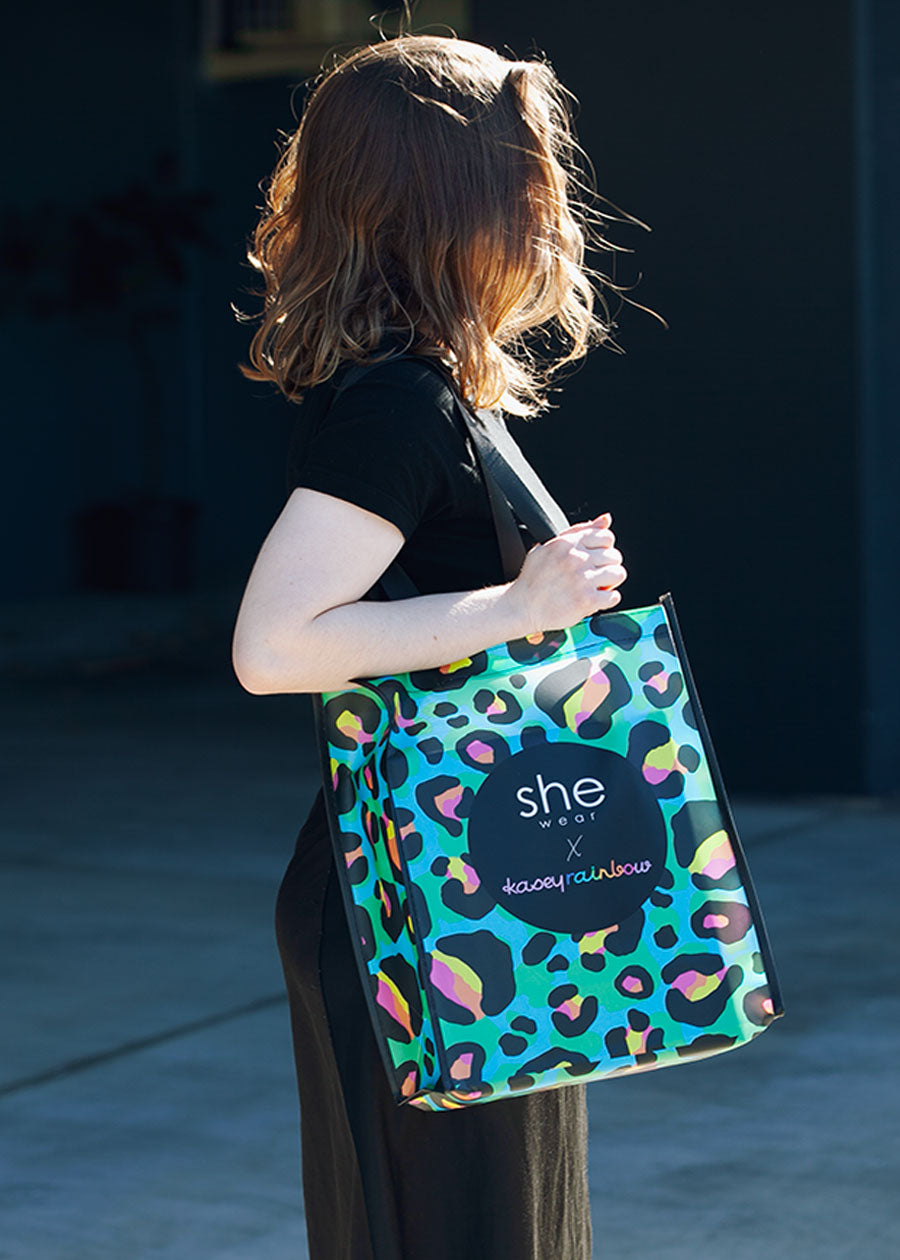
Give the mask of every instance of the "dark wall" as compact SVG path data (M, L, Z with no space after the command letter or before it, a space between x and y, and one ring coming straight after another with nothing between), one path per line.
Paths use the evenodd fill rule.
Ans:
M743 6L642 0L586 6L564 0L554 6L493 0L479 9L478 37L526 55L534 41L580 100L579 135L596 168L598 191L651 226L652 232L612 226L611 237L635 250L617 261L620 281L643 280L629 295L665 316L669 329L626 305L617 322L624 357L599 348L566 383L557 413L540 420L522 439L578 514L611 509L630 573L627 601L643 604L672 589L728 781L741 788L849 790L860 787L859 541L852 49L847 0Z
M179 146L179 94L175 0L160 4L139 0L135 4L18 5L6 15L0 95L4 120L4 178L0 187L0 210L19 209L36 219L46 207L76 207L114 190L143 169L156 148ZM70 515L84 501L136 479L137 439L134 418L136 384L127 352L107 325L86 322L21 318L13 292L0 312L4 359L2 395L7 445L0 467L0 528L6 540L17 539L4 561L4 589L7 596L48 594L70 589L73 583ZM181 386L179 360L169 379L176 401Z
M854 35L858 83L857 146L860 404L860 442L862 545L859 560L865 595L860 607L865 675L860 700L864 730L865 784L870 790L896 790L900 782L900 653L896 650L900 616L900 567L897 548L900 537L900 237L896 228L900 220L900 7L892 0L857 0Z
M291 110L292 84L281 79L256 82L204 85L197 98L198 146L197 171L201 185L217 189L216 231L221 253L202 260L201 302L197 314L204 331L197 344L202 356L203 499L205 508L198 542L202 572L221 579L232 573L248 573L258 548L284 502L284 459L294 409L271 386L245 381L236 365L245 360L253 326L236 322L230 304L255 314L260 305L250 292L258 287L258 274L246 263L245 250L263 199L258 183L269 175L277 156L276 133L295 126Z
M207 217L212 248L187 255L190 283L173 298L179 312L153 335L153 353L161 366L165 406L163 491L199 504L196 581L203 586L246 575L261 540L283 502L283 462L290 407L237 374L249 334L235 322L230 303L254 305L243 292L256 279L243 257L261 198L258 185L275 161L277 131L292 126L290 81L210 84L200 75L196 5L187 0L121 5L108 0L82 5L16 6L5 43L0 88L8 127L7 175L0 189L0 212L18 208L35 217L46 206L73 213L152 174L158 154L175 160L183 187L204 190L213 200ZM133 497L142 486L141 383L116 315L43 319L24 317L11 300L2 314L4 413L9 446L0 467L0 525L6 538L20 538L4 563L4 593L8 597L49 595L78 588L73 521L78 510L101 499Z

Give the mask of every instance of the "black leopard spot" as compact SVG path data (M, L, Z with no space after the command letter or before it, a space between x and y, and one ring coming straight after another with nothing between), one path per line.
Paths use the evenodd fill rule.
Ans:
M662 663L656 663L657 667L653 674L643 687L643 695L650 705L657 709L669 708L677 701L684 689L683 677L677 670L667 674Z
M423 842L421 834L417 831L415 825L416 817L412 811L403 807L395 809L395 824L398 843L401 847L407 862L414 861L421 854Z
M719 805L715 800L689 801L673 816L672 823L675 856L680 866L691 871L692 882L701 890L722 889L731 891L741 887L740 876L736 866L734 855Z
M421 741L417 744L417 748L431 765L437 764L442 758L444 754L444 746L438 738L430 737Z
M673 948L677 944L678 938L674 928L670 925L663 925L654 935L654 941L658 947L665 949Z
M544 961L555 944L556 938L549 933L540 932L530 938L522 950L522 961L527 965L536 965Z
M556 1030L563 1036L572 1037L580 1035L588 1029L597 1017L599 1006L596 996L589 995L584 997L576 997L564 1003L552 1012L551 1019Z
M606 960L603 953L585 953L580 955L580 961L582 966L587 970L594 973L598 973L604 969L606 965Z
M551 1070L562 1068L572 1077L582 1076L594 1070L598 1064L582 1053L560 1047L554 1047L522 1064L512 1081L524 1076L529 1076Z
M696 749L689 745L681 745L678 749L677 758L687 772L694 773L698 768L701 761L700 755Z
M736 1041L736 1037L722 1034L702 1034L688 1044L676 1047L676 1052L679 1057L687 1059L698 1057L706 1057L712 1053L719 1052L733 1046Z
M760 1027L765 1027L775 1018L774 1011L774 1006L769 985L764 985L748 992L743 999L743 1010L746 1018L754 1025Z
M487 666L487 654L479 651L463 661L432 669L411 672L410 678L414 687L426 692L450 692L460 689L472 678L484 672Z
M699 1026L711 1025L721 1016L731 996L743 980L743 970L739 965L726 966L720 955L695 953L679 955L665 964L661 971L661 977L669 987L665 996L665 1005L672 1018L679 1022Z
M510 1057L514 1057L520 1055L526 1051L528 1047L528 1043L525 1037L507 1033L502 1035L499 1039L499 1045L504 1055Z
M415 790L416 799L423 811L429 818L443 826L451 836L457 837L462 834L463 828L460 819L468 817L474 795L471 788L462 786L458 778L445 775L439 775L434 778L417 784Z
M394 729L402 730L413 736L419 733L426 725L418 716L418 707L416 702L402 683L397 678L388 678L378 684L378 692L384 701Z
M588 658L579 658L553 671L539 681L534 694L535 703L560 729L569 729L585 740L599 739L608 734L614 714L631 700L631 689L622 671L612 662L597 663Z
M642 632L640 624L625 613L595 613L589 624L592 633L606 638L616 646L625 651L631 651L641 639Z
M403 874L399 851L399 836L391 817L386 814L376 814L364 806L362 812L362 821L373 849L380 848L387 852L392 869L398 880L402 880Z
M522 749L532 748L548 744L547 734L543 727L537 726L530 726L522 729L519 737Z
M380 768L382 779L392 789L397 789L408 779L409 769L406 756L392 744L388 744L385 748L381 758Z
M690 920L691 930L700 939L713 938L728 944L741 940L752 926L752 917L748 906L742 902L709 900L693 913Z
M405 915L401 910L396 884L377 879L374 890L379 899L380 905L380 918L383 929L394 943L398 940L403 931L405 923Z
M678 797L684 791L684 778L669 729L660 722L648 719L634 725L629 732L627 758L639 771L643 780L651 786L658 797L669 800Z
M426 900L420 888L414 883L410 883L408 893L416 938L420 940L430 935L432 930L432 923Z
M495 731L474 728L456 742L456 751L462 763L485 774L490 773L500 762L505 760L511 755L507 741Z
M546 660L559 650L569 640L565 630L551 630L507 642L507 649L512 659L521 664L540 662Z
M671 737L669 729L659 721L648 719L633 725L629 731L627 757L639 769L643 768L644 761L648 753L668 743Z
M546 965L547 972L565 971L568 970L570 964L568 959L563 955L557 954L550 958Z
M439 859L431 865L434 873L443 875L444 879L440 892L441 899L446 906L460 916L472 920L479 920L494 907L496 903L489 893L484 889L468 854L448 858ZM443 869L436 869L439 862Z
M654 631L654 643L659 650L673 656L676 656L674 645L669 632L667 625L663 623L657 626Z
M419 1066L415 1061L409 1060L394 1067L394 1075L396 1091L402 1098L408 1099L415 1095L421 1088L421 1078Z
M345 751L358 751L366 756L373 750L376 733L383 721L383 712L378 704L369 696L359 691L341 692L324 703L322 710L328 743Z
M617 991L625 997L640 1000L651 996L655 988L653 980L649 972L644 968L636 964L629 964L615 977L614 984Z
M656 1027L648 1035L646 1042L646 1050L643 1052L639 1052L634 1056L636 1065L643 1065L652 1063L656 1061L658 1056L658 1052L664 1048L664 1042L662 1029Z
M447 1075L450 1088L466 1092L483 1091L486 1087L482 1077L485 1060L485 1050L476 1043L463 1041L449 1046L446 1051Z
M510 1027L515 1030L532 1036L537 1031L537 1024L532 1018L525 1016L517 1016L511 1020Z
M637 948L643 930L645 919L644 911L640 908L617 925L617 930L606 937L605 946L608 952L613 955L621 956L633 953Z
M502 725L518 722L523 712L518 702L511 692L500 689L495 692L487 689L480 689L474 697L474 704L477 711L486 716L488 721L493 724Z
M547 999L548 1003L551 1007L557 1007L566 1001L576 996L578 992L577 985L568 983L555 987L549 994Z
M437 717L446 717L457 713L458 707L452 703L447 701L443 701L437 703L434 707L434 712Z
M430 981L435 995L438 1016L456 1023L470 1023L479 1018L496 1015L506 1008L516 995L511 952L508 945L489 931L481 930L470 933L452 934L438 939L431 953Z
M610 1058L619 1058L632 1057L637 1065L642 1065L656 1061L657 1054L664 1046L663 1029L651 1027L649 1019L645 1012L635 1009L629 1009L626 1014L628 1021L627 1026L619 1026L609 1030L603 1040Z
M357 800L357 790L355 778L345 764L338 763L335 769L333 781L333 796L336 812L341 815L351 812L354 808Z
M362 906L354 905L354 916L362 957L367 963L375 956L376 948L373 929L369 914Z
M621 1058L629 1055L626 1038L627 1029L621 1027L615 1027L607 1032L604 1037L604 1042L608 1055L612 1058Z
M422 1016L418 978L415 971L401 955L382 957L379 972L370 978L381 1028L384 1036L391 1040L408 1043L418 1036L422 1026Z
M447 724L452 727L459 729L463 728L469 724L469 719L465 714L461 714L447 719Z
M348 860L347 867L347 877L349 884L355 886L365 882L368 877L369 868L368 859L363 853Z

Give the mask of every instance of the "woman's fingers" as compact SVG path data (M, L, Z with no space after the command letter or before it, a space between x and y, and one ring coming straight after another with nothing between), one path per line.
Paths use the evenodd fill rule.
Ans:
M620 565L623 561L623 555L617 547L612 546L603 548L586 548L585 551L588 559L593 567L600 567L608 565Z
M627 578L627 570L620 564L585 570L584 575L586 580L595 584L597 589L604 590L615 588L623 583Z
M589 532L599 532L610 531L612 520L611 514L607 512L590 520L573 523L560 533L565 536Z
M618 589L628 576L611 527L611 513L603 513L592 520L576 524L528 552L522 569L513 586L531 610L531 618L535 626L569 625L595 612L611 610L622 601Z
M605 527L601 528L592 523L584 523L570 527L568 530L563 531L560 537L564 537L582 547L593 549L606 549L614 547L616 540L614 532L610 529Z
M591 548L578 546L577 550L573 548L573 555L587 562L594 568L602 567L608 565L616 565L621 564L623 560L622 554L616 547L600 548Z

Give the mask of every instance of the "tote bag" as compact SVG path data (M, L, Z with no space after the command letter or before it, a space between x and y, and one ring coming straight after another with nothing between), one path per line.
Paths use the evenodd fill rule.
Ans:
M573 626L503 643L435 669L357 680L352 688L316 698L316 724L336 867L367 1005L395 1101L438 1111L685 1062L723 1052L755 1038L783 1013L770 945L687 662L671 595L648 607L597 614ZM509 503L540 542L564 528L564 519L501 424L471 414L458 401L484 473L505 566L515 574L524 552ZM384 585L402 592L403 576L395 569Z

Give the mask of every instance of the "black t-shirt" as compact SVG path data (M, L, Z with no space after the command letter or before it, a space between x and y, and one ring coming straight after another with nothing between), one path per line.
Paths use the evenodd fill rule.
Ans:
M411 358L382 362L331 402L349 363L328 380L308 390L301 403L291 437L287 465L287 493L299 485L338 497L392 522L405 536L398 562L422 594L469 590L505 581L484 482L463 420L458 414L449 384L435 368Z

